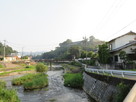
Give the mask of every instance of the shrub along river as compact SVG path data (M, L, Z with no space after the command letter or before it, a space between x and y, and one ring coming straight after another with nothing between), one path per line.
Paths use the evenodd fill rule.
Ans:
M90 101L89 97L88 96L83 90L75 89L67 87L66 88L63 84L63 79L62 74L63 76L63 70L60 70L56 71L48 71L48 72L49 86L45 88L31 91L24 91L23 87L21 86L13 86L11 85L11 81L14 77L15 78L22 76L22 75L11 76L5 77L0 78L1 79L6 81L7 83L7 88L11 89L12 88L16 89L17 91L18 96L21 101L22 102L92 102L94 101Z

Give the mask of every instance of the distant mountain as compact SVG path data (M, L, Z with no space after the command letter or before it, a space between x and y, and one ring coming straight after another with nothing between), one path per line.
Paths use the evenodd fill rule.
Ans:
M35 52L23 52L23 56L34 56L41 55L46 52L44 51L39 51ZM19 53L22 55L22 52Z
M91 36L87 39L86 37L84 40L75 42L72 42L72 40L68 39L65 41L59 44L59 47L56 47L56 49L49 52L47 52L43 53L40 57L39 55L38 58L51 59L69 59L71 58L70 51L71 50L72 52L71 47L74 47L72 48L76 47L75 48L74 50L79 49L77 50L83 51L87 51L85 50L90 51L96 51L98 47L98 45L100 45L104 43L104 41L99 40L94 37L95 36Z

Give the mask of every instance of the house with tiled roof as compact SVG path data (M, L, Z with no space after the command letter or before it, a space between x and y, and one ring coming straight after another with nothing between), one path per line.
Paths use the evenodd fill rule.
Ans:
M135 53L136 47L136 33L131 31L127 33L111 40L109 42L109 46L110 52L112 56L112 62L115 63L122 63L122 61L119 56L119 54L121 51L125 51L129 59L136 62L136 51Z

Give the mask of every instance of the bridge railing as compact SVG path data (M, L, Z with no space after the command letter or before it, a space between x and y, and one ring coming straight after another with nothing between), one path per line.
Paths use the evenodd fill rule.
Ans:
M136 76L136 71L127 71L117 70L113 70L99 69L85 68L85 71L94 73L103 74L109 74L113 76L114 75L121 75L122 77L129 76Z

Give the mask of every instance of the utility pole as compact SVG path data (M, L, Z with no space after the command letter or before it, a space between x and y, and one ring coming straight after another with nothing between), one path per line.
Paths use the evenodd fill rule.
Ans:
M5 52L6 40L4 40L4 48L3 57L3 61L5 61L5 56L6 52Z
M87 60L87 43L88 39L85 37L87 36L83 37L85 46L86 56L86 62Z
M83 37L85 46L86 56L86 66L87 64L87 43L88 39L85 37L87 36Z
M23 56L23 51L24 47L22 47L22 58Z

